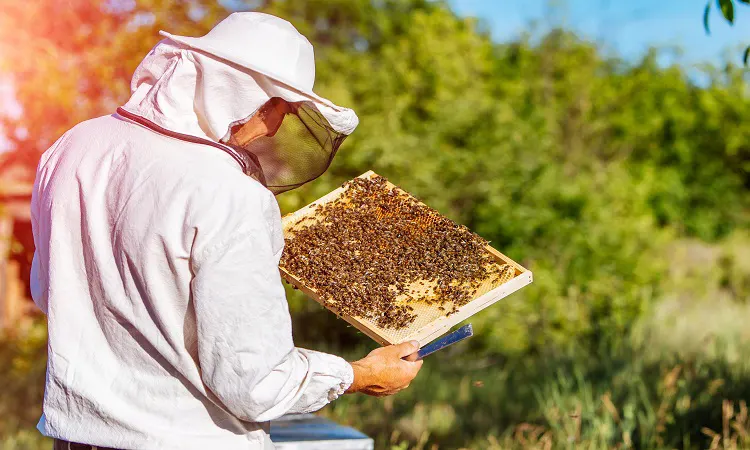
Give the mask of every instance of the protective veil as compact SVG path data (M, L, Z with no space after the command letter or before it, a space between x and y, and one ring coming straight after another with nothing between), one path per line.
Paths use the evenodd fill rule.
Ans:
M359 121L351 109L337 106L311 91L314 80L314 60L311 44L287 22L270 15L255 13L231 14L203 38L191 38L162 33L169 38L156 45L135 71L131 87L133 94L129 102L120 109L147 120L165 130L226 145L247 173L262 182L275 194L295 188L320 176L327 168L345 137L353 132ZM243 149L230 145L232 128L249 121L272 98L282 99L289 104L288 112L277 132L271 137L261 137Z

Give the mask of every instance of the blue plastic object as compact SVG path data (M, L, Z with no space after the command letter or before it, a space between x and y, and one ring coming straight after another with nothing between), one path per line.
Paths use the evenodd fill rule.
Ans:
M287 448L286 444L295 444L294 449L318 449L322 448L351 449L372 449L373 441L368 436L352 428L340 425L325 418L309 414L289 415L276 420L272 421L270 430L271 440L280 448ZM301 445L306 441L317 445L307 446Z
M451 345L473 336L473 329L471 324L468 324L440 338L421 348L418 352L417 360L420 360L429 355Z

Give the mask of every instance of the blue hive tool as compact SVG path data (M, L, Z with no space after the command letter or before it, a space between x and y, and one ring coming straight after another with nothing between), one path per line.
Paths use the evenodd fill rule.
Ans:
M473 336L473 329L471 324L468 324L450 333L439 339L438 339L423 347L418 351L416 360L420 360L429 355L451 345Z

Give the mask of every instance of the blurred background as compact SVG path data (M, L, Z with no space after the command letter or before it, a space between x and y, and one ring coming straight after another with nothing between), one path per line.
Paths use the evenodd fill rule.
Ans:
M244 0L0 0L0 408L0 450L51 448L34 428L40 414L46 358L46 328L28 297L28 272L33 248L27 207L38 156L67 129L83 120L110 113L129 97L129 79L138 62L159 39L160 28L181 35L201 35L232 10L263 10L289 20L314 43L317 61L317 92L357 111L362 124L344 144L327 175L307 186L277 197L285 213L296 209L370 168L479 234L535 273L535 283L472 318L477 336L429 358L412 388L386 400L347 395L320 413L372 435L378 449L750 448L750 246L750 71L742 64L750 41L749 0L566 0ZM359 359L375 344L296 291L289 291L297 345Z

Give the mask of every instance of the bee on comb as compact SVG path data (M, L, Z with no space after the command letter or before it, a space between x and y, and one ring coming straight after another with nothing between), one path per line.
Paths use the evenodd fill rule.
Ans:
M515 268L508 264L501 264L486 250L487 242L464 226L458 225L387 182L382 176L356 178L344 184L342 193L331 201L318 204L313 208L315 220L304 217L291 226L292 231L285 237L285 248L280 264L281 268L317 294L320 300L339 314L368 319L382 328L397 330L410 326L416 319L415 306L421 303L435 306L446 315L455 314L461 307L472 300L480 286L487 282L503 283L515 277Z

